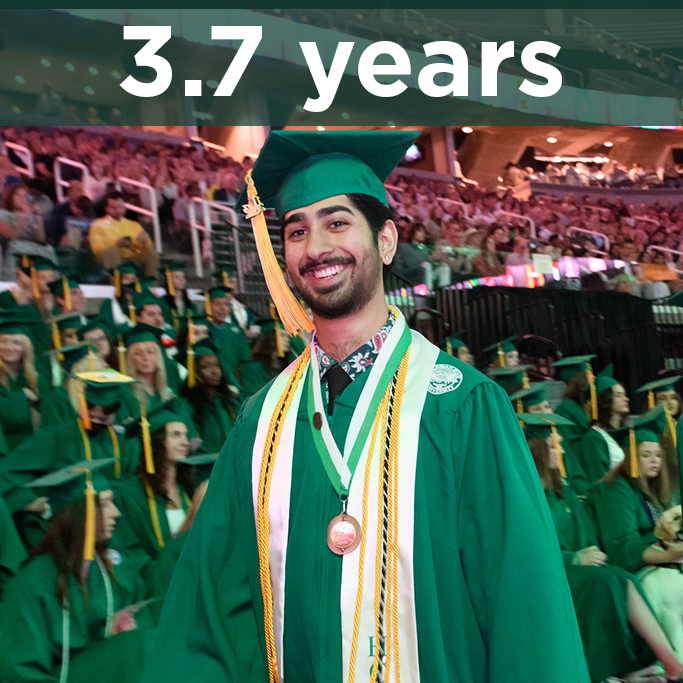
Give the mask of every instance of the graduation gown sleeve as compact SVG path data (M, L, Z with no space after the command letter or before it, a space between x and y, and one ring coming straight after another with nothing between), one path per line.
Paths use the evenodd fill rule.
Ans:
M595 485L610 469L610 458L608 445L604 437L595 429L589 429L578 444L574 448L573 453L578 461L585 478L574 477L571 483L577 494L581 495L589 492Z
M506 394L499 387L487 382L475 388L455 416L453 427L453 454L467 453L460 491L459 515L460 555L467 587L483 639L486 643L487 681L587 681L587 673L580 637L555 530L535 466ZM524 628L519 628L519 616L524 614Z
M608 555L608 562L634 573L643 567L643 553L647 547L656 542L653 526L643 508L639 495L624 478L620 477L613 483L602 482L595 490L592 501L604 552Z

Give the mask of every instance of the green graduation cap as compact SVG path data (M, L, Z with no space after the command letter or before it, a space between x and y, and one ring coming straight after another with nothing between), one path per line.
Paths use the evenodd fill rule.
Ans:
M102 459L82 461L38 478L25 485L26 488L43 489L47 496L53 515L58 513L68 505L85 499L86 504L85 537L83 556L85 560L93 560L95 555L96 531L96 503L95 498L98 492L109 490L110 486L107 480L101 473L102 468L114 462L116 458L106 458Z
M506 389L516 385L521 385L525 384L526 372L534 366L530 365L519 365L521 366L490 368L485 369L486 374L502 387Z
M87 356L89 351L94 349L92 342L81 342L83 343L74 344L60 347L46 352L46 354L57 357L61 362L62 367L66 373L70 373L75 364Z
M99 318L99 317L89 321L79 329L78 333L79 339L83 340L85 334L94 331L101 331L110 339L115 339L116 333L112 328L110 322L104 318ZM94 339L90 341L97 341Z
M83 326L82 319L80 313L74 313L69 312L53 317L51 322L55 324L60 332L68 329L73 329L80 330Z
M590 361L597 356L594 355L584 355L580 356L573 356L561 358L551 366L559 369L559 377L560 381L568 382L573 377L582 372L588 371L591 367Z
M209 338L205 338L192 345L192 350L194 353L194 358L211 355L219 357L220 353L218 346ZM187 367L188 357L188 349L186 348L180 351L176 357L178 362Z
M211 464L215 464L218 457L219 453L215 453L211 454L200 454L191 456L187 458L179 459L176 462L180 464L184 464L194 466L201 466Z
M178 317L178 323L179 329L187 328L188 324L188 317L192 325L208 325L209 317L204 313L193 313L193 314L181 316Z
M467 348L467 344L462 339L465 330L459 330L458 332L446 337L439 342L438 347L450 355L454 356L453 351L461 347Z
M660 403L636 418L631 425L611 431L611 435L630 456L628 464L631 476L635 478L639 476L639 472L637 452L637 444L645 442L659 443L659 438L666 427L668 422L667 413L663 404Z
M113 369L109 368L100 370L81 372L71 375L71 377L77 380L82 384L87 402L93 405L102 406L106 406L113 405L119 402L121 389L136 382L136 380Z
M113 275L118 270L119 275L132 274L139 278L142 274L140 270L136 264L132 261L123 261L119 266L115 268L110 271Z
M37 321L33 319L20 309L10 309L0 311L0 335L9 335L18 334L25 335L31 338L31 328Z
M671 391L675 391L675 384L681 379L681 375L671 375L649 382L637 389L637 393L648 392L648 397L649 409L655 406L656 393L659 393Z
M159 269L160 273L165 273L166 271L173 272L185 272L186 264L180 261L172 259L161 259L161 265Z
M38 271L59 271L58 265L50 259L43 256L23 253L15 253L15 254L19 260L19 268L27 275L31 276L31 269Z
M683 290L668 298L665 303L672 306L683 307Z
M79 277L63 275L62 276L48 284L51 293L55 296L64 298L65 289L78 289L81 283Z
M533 383L529 388L524 388L510 395L510 399L518 413L524 413L531 407L542 403L547 400L546 395L546 382Z
M386 206L387 200L384 182L403 158L407 150L419 135L418 131L354 131L321 132L271 131L252 169L252 177L262 203L269 208L274 208L281 219L288 212L334 196L358 193L374 197ZM246 190L242 190L236 204L239 211L247 202Z
M207 290L208 297L211 300L222 298L227 298L229 294L233 291L231 287L223 285L215 285Z
M497 342L483 349L483 351L489 353L489 358L490 362L493 362L497 359L499 359L501 367L505 366L504 354L513 352L517 350L513 343L516 337L512 336Z
M619 384L619 383L613 376L613 372L614 368L611 363L595 376L595 384L596 392L598 396L609 389Z
M234 272L226 268L224 268L213 272L212 276L217 284L221 284L225 286L229 286L229 282L230 278L234 276Z
M160 299L152 292L146 288L140 292L136 293L133 298L133 305L137 314L143 309L145 305L160 305Z
M523 425L527 441L539 438L545 438L552 436L555 450L558 461L558 467L560 474L564 479L567 476L563 457L563 452L557 427L572 426L574 423L565 417L551 413L541 413L537 414L521 413L517 416Z
M122 337L126 347L129 347L136 343L151 341L158 343L160 342L163 330L154 326L143 323L138 323L132 328L128 329Z

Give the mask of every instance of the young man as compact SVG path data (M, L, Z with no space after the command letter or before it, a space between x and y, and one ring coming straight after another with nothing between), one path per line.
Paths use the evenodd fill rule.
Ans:
M505 393L472 368L444 353L408 329L401 312L387 308L381 274L396 254L397 236L382 184L416 136L413 132L271 133L252 173L264 205L275 207L282 221L287 271L313 313L317 334L302 357L246 403L212 474L209 490L176 569L143 678L143 683L210 680L250 682L281 681L339 683L398 680L429 683L508 681L586 683L588 675L554 528L522 433ZM282 301L283 290L272 287L273 300Z
M231 316L232 288L224 285L215 285L206 292L207 304L207 313L210 317L209 328L209 336L219 349L221 362L230 373L234 373L241 364L249 361L251 357L251 351L248 339L242 328L231 322Z
M143 270L146 275L155 275L159 265L159 257L150 238L139 223L125 218L126 206L121 192L114 191L107 194L104 201L106 216L93 222L90 228L89 235L90 246L97 260L107 269L112 269L125 260L130 260Z

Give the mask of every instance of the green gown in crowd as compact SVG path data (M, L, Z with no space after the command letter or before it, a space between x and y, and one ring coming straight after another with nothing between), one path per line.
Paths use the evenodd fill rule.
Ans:
M240 383L245 400L252 396L269 383L276 375L270 373L261 359L244 363L240 367Z
M3 601L0 605L0 679L5 683L46 683L59 681L62 660L64 611L57 599L56 590L58 574L52 555L41 555L30 562L7 584ZM105 638L107 611L107 592L102 574L97 563L92 561L87 581L88 598L86 602L73 577L69 578L70 607L69 614L69 640L71 656L68 683L95 681L135 683L139 678L145 655L145 644L150 631L140 627L151 626L143 610L137 613L138 630ZM147 598L149 592L142 579L139 565L120 553L112 554L115 563L113 569L116 580L111 580L113 613Z
M15 379L10 379L9 389L0 383L0 425L5 435L10 452L25 442L34 433L29 400L22 389L29 387L25 376L22 371ZM56 403L56 398L49 382L42 375L38 375L39 402L35 406L41 417L41 428L57 423L62 415Z
M554 413L571 421L573 424L569 426L557 426L558 432L563 438L562 445L565 452L564 460L567 471L568 479L577 494L582 495L585 489L586 476L580 464L580 460L576 455L576 451L581 440L589 428L590 421L584 410L572 399L564 398L559 405L555 408Z
M212 322L209 325L209 331L210 337L219 349L220 354L219 358L224 368L229 371L234 373L238 366L249 361L251 357L251 350L249 341L244 332L239 326L233 325L227 322L220 327Z
M205 399L200 403L193 405L186 401L186 409L190 414L198 436L202 439L202 449L208 453L215 453L221 450L234 426L235 420L235 411L232 405L227 410L220 396L215 396L212 400Z
M559 538L572 597L578 620L591 679L595 683L600 683L611 676L618 676L644 668L655 661L655 655L635 631L631 629L628 619L628 581L632 582L647 602L637 578L621 568L613 566L578 566L573 564L575 552L597 544L595 530L589 511L577 498L570 485L566 485L561 499L552 489L546 492L549 507Z
M537 474L506 394L476 371L441 352L436 363L456 366L463 378L456 390L437 394L427 393L420 423L414 499L414 579L420 680L436 683L500 681L587 681L586 666L556 535ZM213 471L208 491L191 530L171 584L143 680L147 683L215 680L264 683L268 681L252 487L252 451L265 390L247 401ZM325 541L326 524L340 512L340 503L312 440L306 404L303 400L298 410L290 497L288 547L286 561L284 633L284 679L304 683L342 683L341 586L342 558L330 552ZM368 373L363 372L336 400L329 425L336 442L342 444ZM358 671L367 672L373 661L366 641L359 646ZM524 628L517 627L523 613ZM515 524L500 523L513 517Z
M589 428L579 442L572 448L572 455L578 462L580 470L571 477L571 482L577 493L581 495L588 494L595 486L597 482L609 472L612 467L610 458L610 443L598 429ZM611 446L620 452L623 460L623 450L614 442Z
M619 477L613 483L603 482L595 487L591 501L594 509L601 545L611 564L621 567L634 573L643 567L643 551L657 540L654 535L654 522L646 511L644 497L623 477Z
M0 598L2 597L5 585L10 577L18 571L22 563L26 558L26 551L17 531L13 520L2 497L0 497Z

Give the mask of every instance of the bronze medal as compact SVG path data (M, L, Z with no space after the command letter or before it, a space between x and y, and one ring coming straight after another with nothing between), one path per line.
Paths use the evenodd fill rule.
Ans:
M313 424L316 430L320 431L322 428L322 424L323 422L321 413L317 412L315 412L313 416Z
M333 519L328 526L327 533L327 542L328 546L332 552L338 555L344 555L348 554L357 548L361 539L361 528L359 522L353 517L343 512Z

